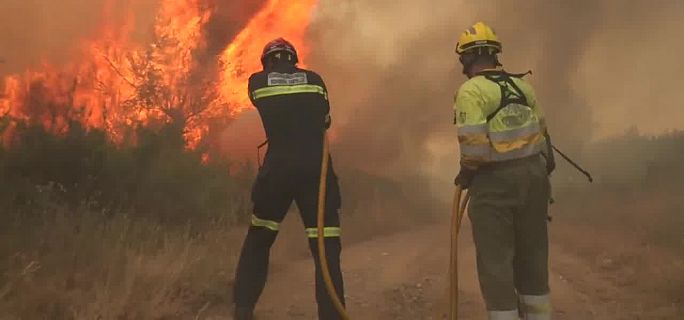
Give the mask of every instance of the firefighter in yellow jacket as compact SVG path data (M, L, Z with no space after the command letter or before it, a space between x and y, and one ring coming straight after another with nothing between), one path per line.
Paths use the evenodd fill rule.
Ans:
M543 113L538 103L532 86L522 79L525 74L510 74L502 69L498 59L502 46L493 30L484 23L479 22L461 34L456 49L465 74L469 79L459 89L455 99L454 121L457 126L461 155L461 168L455 183L469 189L471 197L469 212L477 254L478 273L481 289L491 320L515 320L520 316L528 320L550 320L551 308L549 299L547 214L550 186L548 177L555 165Z

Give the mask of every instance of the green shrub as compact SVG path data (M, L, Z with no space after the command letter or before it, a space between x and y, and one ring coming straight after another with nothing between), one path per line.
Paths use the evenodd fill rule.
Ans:
M600 182L612 184L637 184L649 183L658 184L665 183L669 179L677 185L676 181L684 177L684 167L680 164L684 163L684 131L676 131L654 136L640 134L636 128L628 130L623 136L606 139L593 143L587 146L584 157L587 164L591 166Z
M45 201L41 188L51 186L50 203L58 203L74 208L86 205L95 210L102 210L111 214L118 212L127 212L138 218L152 219L164 223L179 224L209 222L219 219L237 220L239 214L248 211L249 200L248 195L253 172L249 165L239 166L219 157L204 164L201 152L186 150L182 130L170 124L156 130L138 127L135 142L119 145L112 143L103 131L94 129L87 130L77 123L71 123L67 132L58 135L45 130L42 126L19 123L12 134L12 143L0 149L0 205L10 210L31 212L42 206Z

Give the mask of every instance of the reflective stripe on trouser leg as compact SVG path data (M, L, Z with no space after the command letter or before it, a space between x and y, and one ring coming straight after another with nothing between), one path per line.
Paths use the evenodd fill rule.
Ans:
M519 319L519 315L518 310L511 310L509 311L489 311L488 314L488 319L491 320L517 320Z
M324 238L328 238L339 237L341 236L341 228L339 227L325 227L324 230ZM306 233L308 238L317 238L318 236L318 229L316 228L306 228Z
M251 225L255 227L261 227L277 232L279 229L279 222L265 219L258 218L254 213L251 217Z
M549 295L520 295L521 305L522 310L526 320L551 320L551 309L552 311Z

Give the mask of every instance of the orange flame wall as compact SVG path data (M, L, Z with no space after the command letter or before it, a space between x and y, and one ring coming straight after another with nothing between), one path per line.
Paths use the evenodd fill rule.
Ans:
M79 53L68 63L54 65L47 62L20 75L12 75L5 78L0 96L0 115L39 124L56 133L66 130L70 121L77 121L87 127L105 129L114 141L123 142L133 126L183 120L188 146L194 148L213 130L221 130L225 123L250 106L246 88L248 75L261 69L259 57L263 46L271 39L282 36L297 45L303 60L308 53L304 37L317 0L268 0L216 59L219 67L210 68L207 73L206 62L199 62L197 57L205 55L205 28L213 13L203 0L161 0L157 8L152 43L136 43L130 39L135 25L133 10L118 20L113 12L115 0L105 3L101 25L94 36L81 42ZM132 7L138 0L128 0L127 5Z
M297 47L300 60L304 60L308 53L309 49L305 42L305 33L310 22L312 13L317 4L318 0L301 0L297 1L283 0L269 0L262 10L256 14L223 53L220 58L223 68L221 75L221 97L226 103L233 104L232 109L239 112L250 105L247 93L247 81L250 74L262 69L260 58L264 45L275 38L284 37Z

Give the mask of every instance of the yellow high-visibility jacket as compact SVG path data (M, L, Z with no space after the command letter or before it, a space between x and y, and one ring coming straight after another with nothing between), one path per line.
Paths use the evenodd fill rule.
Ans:
M546 128L543 111L537 104L536 96L531 85L522 79L521 75L512 75L500 70L487 70L467 81L460 87L455 97L454 112L454 122L457 126L461 153L461 165L469 169L476 169L484 164L492 163L522 158L543 152L547 152L546 137Z

